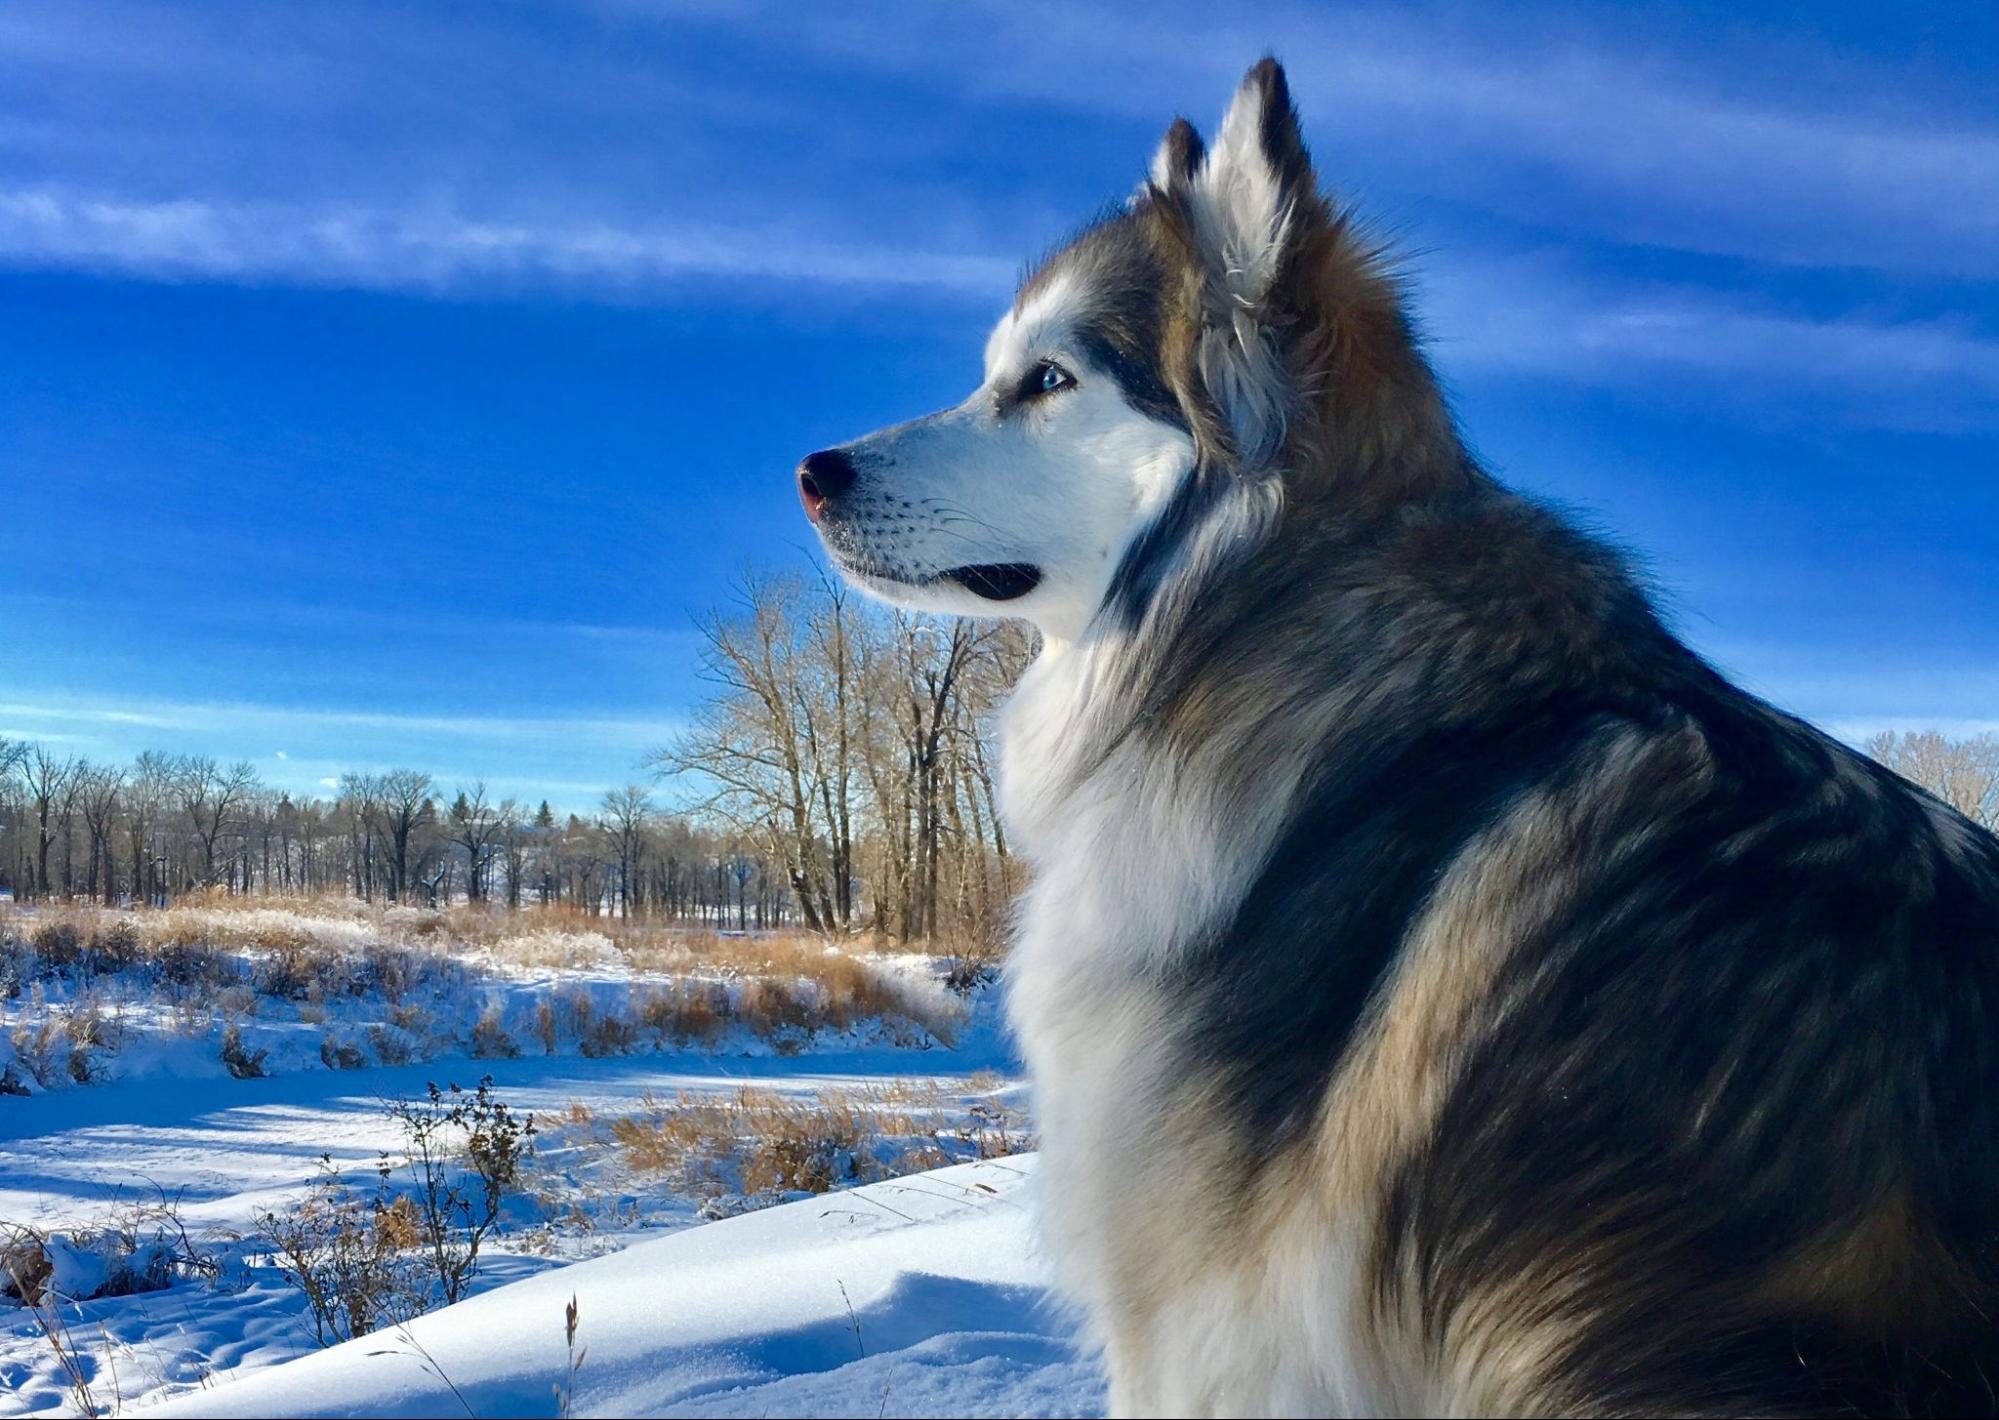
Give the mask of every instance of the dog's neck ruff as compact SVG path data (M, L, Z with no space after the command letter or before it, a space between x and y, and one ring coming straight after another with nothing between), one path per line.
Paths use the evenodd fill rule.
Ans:
M1277 475L1221 474L1195 469L1156 517L1133 538L1103 603L1080 637L1072 643L1049 638L1005 707L1002 723L1001 801L1010 831L1030 858L1057 850L1065 806L1118 760L1138 753L1145 722L1160 713L1154 691L1172 644L1200 609L1204 591L1237 568L1275 533L1283 513L1283 487Z

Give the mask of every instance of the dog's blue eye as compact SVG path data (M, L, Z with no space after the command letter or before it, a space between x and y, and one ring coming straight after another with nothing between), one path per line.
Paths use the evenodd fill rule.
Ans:
M1030 396L1048 394L1075 384L1073 376L1059 365L1045 361L1036 365L1023 383L1024 392Z

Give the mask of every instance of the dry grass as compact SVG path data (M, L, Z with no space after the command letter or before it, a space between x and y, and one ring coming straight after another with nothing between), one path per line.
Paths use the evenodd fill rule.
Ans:
M579 986L552 983L538 1004L509 1017L497 1007L445 1031L477 1056L509 1057L531 1041L550 1054L569 1044L589 1055L714 1046L734 1029L786 1051L804 1049L816 1034L878 1023L890 1040L913 1045L951 1041L965 1012L953 995L866 953L804 934L733 936L591 917L571 909L419 908L373 905L342 899L233 898L217 892L165 909L112 910L84 907L0 908L0 997L15 997L45 981L82 989L115 973L127 995L170 1006L178 1032L198 1035L221 1017L252 1018L267 1001L285 1001L307 1024L332 1025L341 1000L385 1000L391 1019L369 1035L384 1063L404 1062L425 1052L436 1023L420 1011L501 976L583 971L599 977L594 998ZM38 1063L50 1057L36 1038L20 1053Z
M17 1064L45 1089L65 1083L88 1084L104 1077L96 1052L113 1053L123 1042L126 1028L122 1012L107 1013L97 998L88 993L69 1005L52 1005L37 993L30 996L31 1010L7 1035ZM18 1092L19 1082L6 1092Z
M682 981L666 987L635 992L636 1015L640 1024L660 1038L686 1045L706 1044L717 1038L726 1027L731 1011L727 990L715 983L700 981Z
M339 1040L330 1034L321 1041L320 1057L326 1068L346 1070L366 1068L367 1058L360 1048L351 1042Z
M0 1223L0 1295L30 1306L73 1303L98 1298L161 1290L183 1277L215 1278L219 1271L213 1245L226 1241L227 1234L196 1240L180 1213L180 1196L160 1190L152 1198L141 1196L116 1202L100 1224L85 1228L67 1227L52 1231L26 1224ZM92 1283L88 1295L66 1295L55 1290L61 1280L52 1255L58 1252L94 1254L101 1266L83 1273Z
M895 1080L874 1086L828 1090L802 1097L748 1086L731 1095L680 1093L669 1101L646 1096L642 1112L612 1120L608 1127L627 1167L638 1173L663 1177L677 1191L708 1200L735 1192L751 1198L814 1193L933 1167L965 1157L998 1157L1032 1146L1018 1115L992 1100L974 1102L967 1123L954 1120L953 1099L936 1084ZM572 1106L571 1125L588 1128L592 1119L586 1107Z
M220 1052L222 1061L230 1076L239 1079L261 1078L266 1075L265 1063L268 1051L248 1048L242 1040L240 1028L232 1022L225 1029Z

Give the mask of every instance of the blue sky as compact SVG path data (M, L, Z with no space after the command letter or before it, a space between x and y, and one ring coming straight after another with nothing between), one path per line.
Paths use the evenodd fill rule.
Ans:
M1134 183L1173 113L1211 128L1242 69L1267 48L1286 60L1321 174L1409 250L1425 328L1475 448L1508 481L1563 501L1644 554L1681 631L1756 689L1855 738L1882 726L1999 724L1999 11L1989 4L1304 7L1034 5L744 6L633 1L8 3L0 32L0 731L111 758L154 747L252 759L272 783L307 791L344 769L406 764L575 807L629 778L696 697L694 620L744 567L796 565L808 554L788 472L806 450L960 398L1023 261Z

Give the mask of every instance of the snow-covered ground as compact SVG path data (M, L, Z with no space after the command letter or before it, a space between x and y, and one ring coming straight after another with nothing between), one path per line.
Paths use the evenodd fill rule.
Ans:
M410 1323L170 1401L147 1414L215 1416L537 1416L574 1415L990 1415L1061 1416L1101 1414L1104 1388L1097 1367L1072 1347L1069 1327L1048 1303L1028 1211L1033 1155L947 1168L733 1218L527 1278ZM574 1299L581 1364L571 1373L565 1313Z
M515 1252L497 1254L482 1279L493 1288L462 1304L321 1352L295 1293L262 1267L229 1288L186 1280L163 1292L96 1300L66 1310L101 1404L121 1396L127 1412L154 1413L153 1402L179 1394L177 1414L465 1414L436 1373L442 1371L482 1417L557 1414L552 1386L566 1370L562 1310L573 1293L581 1308L575 1414L1089 1414L1102 1405L1095 1366L1070 1351L1067 1324L1046 1305L1027 1213L1031 1154L878 1182L696 1227L685 1200L593 1237L607 1255L573 1263ZM397 1143L374 1094L355 1092L353 1074L319 1072L236 1084L250 1097L205 1105L168 1085L115 1087L10 1101L0 1145L0 1216L64 1222L149 1180L182 1195L191 1229L243 1227L257 1206L283 1206L320 1150L357 1165ZM794 1061L702 1058L481 1062L510 1101L552 1114L574 1102L608 1114L670 1092L755 1085L796 1096L877 1083L915 1062L875 1052ZM27 1312L0 1312L0 1409L14 1414L74 1411L60 1368ZM368 1073L380 1093L417 1089L435 1066Z
M100 1412L149 1413L168 1399L192 1412L286 1414L465 1413L439 1372L484 1416L558 1413L543 1352L563 1352L563 1306L574 1293L581 1309L574 1413L1077 1413L1101 1404L1094 1366L1068 1352L1066 1325L1041 1305L1041 1271L1026 1224L1023 1100L988 983L961 997L938 986L947 962L871 957L864 980L808 964L799 999L827 1001L859 979L862 1001L914 1004L888 1027L849 1011L846 1022L758 1028L759 983L734 944L714 988L745 1004L729 1025L694 1042L669 1032L635 1033L611 1053L580 1053L588 1037L565 1021L552 1054L534 1034L535 992L593 990L609 1009L623 1004L636 966L650 967L649 991L674 988L677 960L642 942L619 950L646 962L474 959L478 991L439 990L422 1059L400 1065L371 1050L363 1068L329 1068L318 1049L271 1050L271 1074L240 1079L217 1067L211 1028L147 1024L143 976L87 984L95 1009L125 1013L114 1047L93 1046L90 1076L0 1099L0 1225L31 1229L52 1255L140 1205L170 1199L188 1236L218 1264L215 1277L180 1276L167 1289L68 1301L53 1313L75 1365L66 1369L35 1313L0 1297L0 1415L75 1413L79 1374ZM467 1301L322 1352L306 1307L259 1239L259 1216L295 1213L324 1156L357 1191L372 1186L376 1161L405 1142L384 1104L487 1075L512 1110L537 1115L537 1144ZM250 1041L363 1025L383 1003L326 995L301 1002L264 996L235 1018ZM474 1058L467 1050L498 992L521 1054ZM800 1126L820 1175L801 1186L788 1148L764 1149L755 1131ZM20 1028L35 1019L37 996L24 990L3 1010ZM50 978L35 989L60 999L68 983Z

